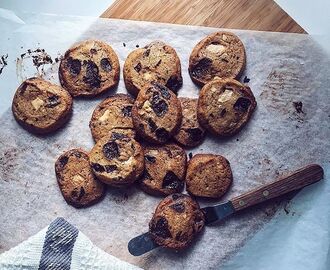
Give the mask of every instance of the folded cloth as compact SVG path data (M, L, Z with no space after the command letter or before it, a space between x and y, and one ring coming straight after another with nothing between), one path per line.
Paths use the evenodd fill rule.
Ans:
M0 269L3 270L31 269L46 270L82 270L86 269L101 270L141 269L110 255L97 247L82 233L79 230L62 218L57 218L47 227L35 235L31 237L17 246L0 255Z

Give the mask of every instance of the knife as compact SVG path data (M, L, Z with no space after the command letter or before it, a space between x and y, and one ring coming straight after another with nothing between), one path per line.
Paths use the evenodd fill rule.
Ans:
M205 226L223 219L236 212L276 197L283 195L292 191L297 190L314 183L322 179L324 174L322 167L316 164L310 164L296 171L285 177L283 177L269 184L264 185L258 188L232 199L227 202L213 206L206 207L201 209L205 216ZM159 246L152 240L151 235L147 232L130 240L128 244L128 249L131 254L135 256L139 256Z

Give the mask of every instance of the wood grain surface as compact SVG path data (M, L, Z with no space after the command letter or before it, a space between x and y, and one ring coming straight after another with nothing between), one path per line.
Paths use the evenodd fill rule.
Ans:
M283 32L302 33L306 33L302 27L301 27L284 11L272 0L117 0L100 16L104 18L111 18L150 21L190 25L197 25L213 27L241 29Z

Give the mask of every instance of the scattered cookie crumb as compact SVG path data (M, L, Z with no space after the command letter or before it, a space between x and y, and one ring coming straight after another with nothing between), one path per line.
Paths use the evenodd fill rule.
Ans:
M190 160L193 156L193 155L191 151L188 155L189 157Z
M126 47L126 45L127 44L123 43L123 46Z
M244 83L249 83L250 79L250 77L249 79L246 75L243 80Z
M139 45L137 43L136 48L139 48Z
M5 67L6 66L8 65L7 58L8 60L8 54L4 55L3 54L0 58L0 75Z
M299 102L293 102L293 104L295 108L297 113L304 113L303 109L302 111L303 104L300 100Z

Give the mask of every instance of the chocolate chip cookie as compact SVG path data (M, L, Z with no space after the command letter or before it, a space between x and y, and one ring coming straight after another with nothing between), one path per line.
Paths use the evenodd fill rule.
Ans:
M194 47L189 59L189 73L193 81L199 85L203 85L209 82L216 77L225 78L238 78L244 70L246 61L246 57L244 45L238 37L232 33L228 32L217 32L207 36Z
M91 119L89 124L93 138L96 142L102 137L108 134L109 130L116 128L129 129L133 129L133 124L131 114L132 108L134 101L130 96L123 94L116 94L106 99L99 104L94 111Z
M107 135L98 140L89 155L92 169L97 178L109 185L117 187L127 186L131 184L140 177L144 169L144 157L143 150L139 143L131 136L127 134L128 129L112 129Z
M142 48L137 49L130 53L127 58L124 65L124 72L123 70L125 84L128 91L135 96L136 96L143 87L153 81L163 84L171 90L175 92L182 86L181 64L177 54L173 48L161 41L155 41Z
M140 136L149 142L156 143L166 143L176 132L181 123L182 117L181 105L175 94L166 87L158 83L153 82L141 90L133 106L132 111L133 124L138 135Z
M251 89L247 86L233 79L216 79L205 85L200 92L198 103L197 114L199 122L203 127L212 133L219 136L229 136L236 133L247 123L256 107L256 101Z
M200 208L198 203L191 198L190 196L182 194L172 194L163 199L159 204L149 224L149 232L156 243L164 247L175 249L182 249L188 246L196 235L203 229L205 220L204 215Z
M189 160L188 165L186 177L186 188L189 193L196 196L200 197L215 198L219 198L225 194L228 190L232 182L232 173L229 161L225 158L223 156L211 154L196 154L193 158Z
M110 89L117 85L119 81L120 70L118 57L110 45L98 40L86 40L75 45L66 52L63 59L61 61L59 68L59 78L62 85L65 88L70 92L72 96L94 96Z
M183 190L187 159L185 151L180 147L174 144L167 144L163 146L147 146L144 148L145 170L141 179L139 180L142 190L152 195L168 195L174 193L180 192Z
M105 192L105 185L101 182L93 175L89 162L88 153L80 149L73 149L66 152L58 158L55 164L55 170L58 183L62 194L67 203L78 208L91 205L99 201L103 196Z
M179 98L181 103L182 111L183 116L181 125L178 130L178 133L175 134L174 139L181 144L188 147L198 146L203 140L205 136L205 131L203 127L199 123L197 117L197 104L198 100L190 98Z
M66 90L59 86L51 83L40 78L30 78L23 82L18 88L14 96L12 104L12 112L17 122L24 128L33 133L42 134L48 133L54 131L62 126L70 117L72 110L72 99L70 95Z

